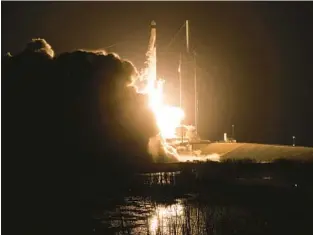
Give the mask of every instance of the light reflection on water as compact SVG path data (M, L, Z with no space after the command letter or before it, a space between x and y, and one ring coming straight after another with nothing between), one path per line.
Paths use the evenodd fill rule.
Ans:
M149 173L141 174L140 177L141 175L144 179L144 184L145 184L154 185L152 184L161 185L175 185L177 176L181 174L180 170L175 172L163 172Z
M101 225L95 229L95 235L100 234L142 234L157 235L210 234L240 234L239 231L249 231L245 234L252 234L255 229L262 229L265 223L261 220L255 220L251 221L251 217L246 209L232 205L227 205L207 204L207 201L203 202L195 195L191 194L178 198L172 194L172 190L168 190L168 185L175 185L176 180L180 186L180 181L179 177L184 176L179 172L162 172L158 173L151 173L139 175L140 181L148 186L143 191L150 190L148 194L143 193L142 196L126 196L123 201L112 209L103 212L94 219L99 221ZM253 227L246 227L248 223ZM145 187L143 185L138 187Z
M112 212L106 212L102 222L112 229L113 234L134 234L149 234L153 235L162 234L185 234L186 220L186 210L184 200L178 198L173 204L157 204L149 200L138 197L129 197L125 199L125 205L118 206L116 210Z
M171 234L171 230L178 230L178 228L182 227L182 223L184 215L184 208L181 200L179 200L174 204L166 206L160 205L155 208L155 212L151 215L150 216L148 221L149 227L149 233L153 235L154 234L158 234L161 232L164 234ZM172 228L177 228L175 229Z
M195 234L199 235L204 234L228 234L233 234L229 231L225 231L225 229L233 229L234 224L238 228L246 225L242 223L242 218L247 218L247 213L239 208L235 208L219 206L212 207L206 206L201 206L196 203L191 203L186 199L177 199L172 203L156 203L147 198L135 197L126 197L123 205L117 206L115 211L107 212L103 215L105 215L102 219L102 224L108 228L105 234L136 234L165 235L172 235ZM227 220L233 222L231 223L227 222Z

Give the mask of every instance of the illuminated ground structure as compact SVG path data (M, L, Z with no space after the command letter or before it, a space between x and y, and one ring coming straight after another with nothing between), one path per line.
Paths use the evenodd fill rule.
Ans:
M204 143L199 143L193 145L194 154L192 156L188 155L181 154L179 161L192 161L196 160L200 161L207 160L221 161L229 159L237 160L244 159L250 159L254 160L258 162L270 162L274 160L281 159L295 160L308 161L313 161L313 148L309 147L297 147L277 145L271 145L248 143L212 143L208 144Z

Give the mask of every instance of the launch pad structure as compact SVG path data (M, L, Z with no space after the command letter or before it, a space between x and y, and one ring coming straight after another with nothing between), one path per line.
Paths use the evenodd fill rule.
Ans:
M271 145L251 143L237 143L233 138L230 142L225 134L224 141L214 142L207 140L201 140L198 135L198 120L199 116L198 99L198 89L199 85L197 77L197 70L196 51L190 49L190 31L189 22L187 19L184 24L185 28L186 46L184 50L179 53L178 73L179 81L179 107L189 113L194 113L193 119L193 123L195 130L196 138L185 138L182 130L178 138L174 139L167 139L167 143L172 146L175 146L180 157L189 156L193 156L197 159L210 155L218 156L219 159L245 159L251 157L256 160L262 162L269 162L275 159L285 158L286 159L294 159L294 158L306 160L313 160L313 148L306 147L284 146ZM155 70L151 71L156 81L157 80L156 37L156 22L152 21L150 26L150 35L148 51L148 56L154 58L148 62L153 63L151 67ZM193 90L193 97L187 94L188 93L187 89L183 89L183 83L187 81ZM189 105L193 107L186 110L186 104L185 102L188 95L187 102L190 98L195 102L189 102ZM192 73L184 73L190 63L192 66ZM234 136L234 125L232 125L232 139Z

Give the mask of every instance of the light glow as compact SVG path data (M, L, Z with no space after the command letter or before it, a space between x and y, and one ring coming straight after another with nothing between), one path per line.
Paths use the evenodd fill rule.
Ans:
M164 93L163 88L165 81L162 79L157 79L156 70L156 47L151 46L147 54L147 66L140 75L139 81L145 82L145 86L140 92L148 95L149 99L149 106L153 112L155 116L157 121L157 125L160 131L160 135L165 139L176 138L176 129L180 126L185 114L183 110L179 107L171 106L165 103L164 98Z

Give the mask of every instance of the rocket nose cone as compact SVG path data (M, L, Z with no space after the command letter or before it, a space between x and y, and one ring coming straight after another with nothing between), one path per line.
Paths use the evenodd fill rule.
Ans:
M156 26L156 23L153 19L151 22L151 26Z

